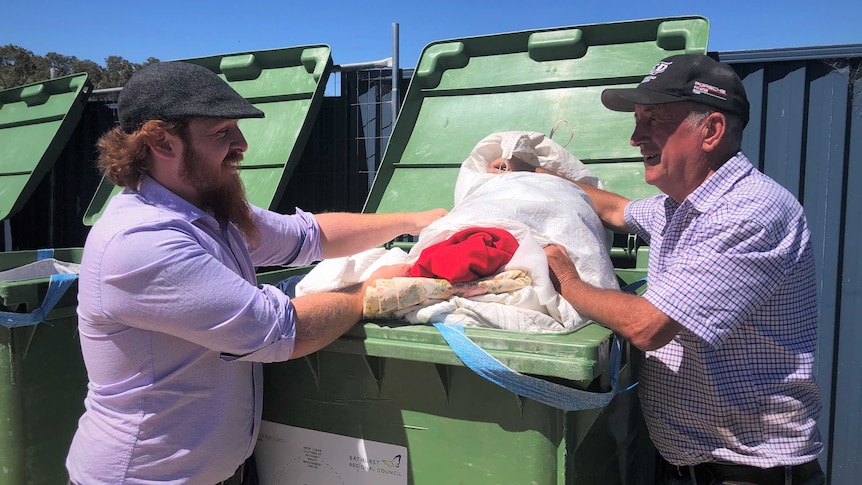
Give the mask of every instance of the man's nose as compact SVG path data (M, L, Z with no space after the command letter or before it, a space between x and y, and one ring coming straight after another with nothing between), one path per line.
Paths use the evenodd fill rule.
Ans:
M245 152L248 148L248 144L244 136L239 128L237 128L234 135L234 139L232 142L233 148L241 152Z
M643 144L648 140L648 136L642 128L636 125L636 126L630 138L630 145L634 147L639 146Z

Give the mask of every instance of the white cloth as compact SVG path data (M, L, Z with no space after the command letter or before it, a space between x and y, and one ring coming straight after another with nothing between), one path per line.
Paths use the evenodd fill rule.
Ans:
M455 189L455 204L449 214L426 227L408 254L399 249L386 250L379 247L351 257L322 261L296 286L297 295L337 289L364 280L380 266L398 263L415 264L422 250L451 236L460 230L472 227L494 227L508 230L519 241L519 247L509 262L499 270L522 269L529 273L533 285L512 293L483 295L471 298L454 297L445 301L430 302L405 312L403 317L412 323L442 322L474 327L485 327L528 332L557 332L574 330L587 322L553 288L543 247L553 242L566 248L583 280L597 287L618 289L618 285L608 253L606 232L592 206L589 197L575 184L552 175L529 172L487 173L488 166L498 158L515 156L531 165L544 167L573 179L596 185L598 181L581 162L562 147L538 132L504 132L490 135L478 143L461 167Z
M78 274L80 269L80 264L69 262L61 261L54 258L47 258L38 261L0 272L0 281L11 281L41 278L47 278L56 274Z

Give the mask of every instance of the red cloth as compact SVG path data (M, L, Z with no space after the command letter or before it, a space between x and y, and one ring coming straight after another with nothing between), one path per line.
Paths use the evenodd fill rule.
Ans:
M445 240L428 247L421 252L418 261L411 267L410 276L417 277L443 278L453 283L469 282L493 274L502 266L509 262L519 245L515 237L507 231L501 229L476 227L462 230Z

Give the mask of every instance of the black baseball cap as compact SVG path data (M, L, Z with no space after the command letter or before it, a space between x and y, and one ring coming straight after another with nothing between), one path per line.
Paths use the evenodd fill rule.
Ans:
M732 68L706 55L696 54L684 54L669 57L657 63L636 88L606 89L601 94L602 103L608 108L615 111L633 112L636 105L650 105L689 101L710 106L720 111L739 116L744 125L748 123L750 105L740 78Z
M264 113L255 107L232 88L214 72L202 66L182 61L171 61L151 64L134 73L124 86L118 98L118 112L120 124L124 132L131 133L139 129L148 120L174 121L187 118L214 118L225 119L264 118Z

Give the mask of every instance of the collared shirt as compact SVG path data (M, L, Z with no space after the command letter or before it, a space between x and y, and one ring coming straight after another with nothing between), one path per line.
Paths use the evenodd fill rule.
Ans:
M234 225L224 225L147 177L137 191L127 189L112 198L101 218L92 227L85 245L80 270L78 316L82 351L90 379L85 406L66 464L73 482L85 484L212 484L229 477L251 453L256 442L261 417L262 397L262 362L287 360L293 351L295 331L294 309L287 295L270 285L256 286L255 267L286 264L305 265L321 259L320 229L312 215L298 210L296 215L283 215L253 207L261 242L251 251Z
M763 467L798 464L812 460L823 449L816 424L821 408L820 394L813 376L817 335L816 280L810 237L802 207L788 191L760 172L739 151L680 204L664 195L630 202L624 211L629 225L650 244L649 286L643 297L685 328L665 346L647 354L640 376L640 398L651 438L662 455L675 465L720 461Z

